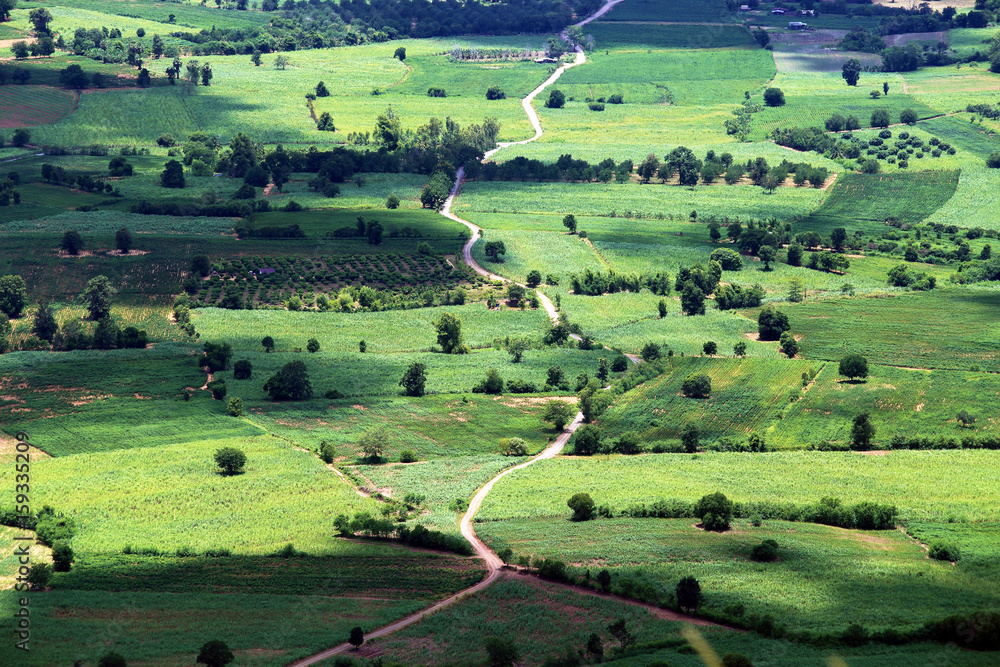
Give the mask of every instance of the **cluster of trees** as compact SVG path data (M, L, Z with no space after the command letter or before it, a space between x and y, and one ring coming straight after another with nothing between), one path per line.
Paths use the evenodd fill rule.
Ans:
M699 181L709 185L721 178L730 186L747 176L753 184L771 192L779 186L792 174L796 185L800 186L808 183L814 187L822 187L830 173L824 168L815 168L806 163L794 163L784 160L775 167L769 166L765 158L748 159L746 163L736 163L730 153L716 154L714 150L708 150L704 161L697 160L690 150L682 146L673 150L662 163L651 153L638 165L637 172L642 182L649 182L656 175L663 183L677 175L679 185L696 185Z
M609 293L626 292L638 292L645 288L658 295L666 295L670 293L670 276L665 272L644 275L636 274L620 274L611 269L606 273L595 271L588 268L584 272L577 274L571 274L570 279L573 291L577 294L596 296Z
M585 160L573 158L571 154L563 154L555 163L548 163L519 156L502 163L490 162L476 166L466 163L466 177L491 181L598 182L625 182L629 180L634 166L631 159L616 163L611 157L593 165Z
M189 50L196 54L215 54L226 55L346 46L400 39L462 34L557 33L579 16L589 15L600 6L599 0L575 0L566 4L550 0L519 0L502 6L490 3L472 2L459 5L428 5L418 0L391 0L374 5L358 0L335 2L331 0L261 0L260 9L274 13L269 22L261 26L234 28L216 28L195 32L179 31L170 34L191 43ZM237 9L248 9L248 0L237 0Z
M472 553L470 545L460 536L430 530L419 524L411 528L388 518L378 518L367 512L359 512L352 518L345 514L338 515L334 521L334 526L340 536L349 537L358 534L377 539L389 539L394 538L409 546L446 551L467 555Z

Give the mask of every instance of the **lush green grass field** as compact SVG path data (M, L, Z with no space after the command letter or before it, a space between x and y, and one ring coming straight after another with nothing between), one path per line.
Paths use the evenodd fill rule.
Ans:
M791 630L838 634L849 625L843 610L852 609L849 620L872 630L894 628L900 631L922 628L924 622L995 606L998 602L996 574L929 560L920 545L899 531L859 531L816 525L769 521L757 528L738 520L732 530L721 534L706 532L692 525L692 520L620 519L575 523L564 518L504 521L477 525L477 532L493 545L510 545L516 554L560 559L584 570L610 569L614 588L623 587L629 578L634 586L650 584L662 600L672 593L679 578L694 575L700 583L705 607L720 611L731 604L744 604L747 614L770 615ZM750 550L764 539L773 539L779 544L779 560L774 563L753 563Z
M87 553L118 553L127 545L170 552L186 546L200 553L210 549L228 548L237 554L270 554L288 542L312 554L356 554L359 547L337 539L331 524L338 513L375 509L375 502L361 497L311 453L297 450L278 438L265 436L223 440L208 440L161 447L122 450L34 461L31 472L39 481L34 502L51 505L75 519L79 529L73 540L74 549ZM212 457L216 450L225 446L240 447L247 456L246 474L229 477L220 475ZM382 554L390 547L364 546L365 550ZM3 474L10 482L13 469Z
M997 520L995 501L998 494L997 451L897 451L877 457L858 453L790 452L762 454L709 453L695 456L674 454L602 457L579 457L542 461L499 482L484 502L478 518L484 521L536 517L569 516L566 500L576 492L588 492L598 505L607 505L620 511L635 503L675 497L691 501L719 490L735 501L771 501L793 503L814 503L824 496L840 497L846 504L867 501L897 505L903 520L945 520L949 517L972 521Z
M793 330L802 336L803 355L808 358L838 360L847 352L856 352L885 364L908 367L967 370L974 366L993 373L1000 368L994 341L997 335L994 315L1000 294L991 289L966 288L917 293L894 294L886 298L855 298L797 304L787 309Z

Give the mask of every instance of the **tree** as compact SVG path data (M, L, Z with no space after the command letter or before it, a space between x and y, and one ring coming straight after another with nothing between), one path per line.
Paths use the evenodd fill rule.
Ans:
M917 114L912 108L908 108L903 110L900 114L900 122L909 125L913 125L917 122L918 118Z
M883 84L883 94L887 96L889 91L889 86L890 88L888 81L884 81Z
M53 308L46 302L41 302L37 311L36 311L32 328L32 333L42 340L52 342L58 330L58 324L55 318Z
M315 338L310 338L307 343L307 351L310 353L314 353L320 351L320 345L319 341Z
M203 86L211 86L210 82L213 77L213 72L210 63L206 62L200 69L200 75Z
M595 504L590 495L586 493L575 493L566 503L573 512L572 521L586 521L592 519L595 513Z
M655 154L649 153L639 165L637 169L637 173L640 177L642 183L649 183L652 177L658 174L660 169L660 160Z
M357 650L364 642L364 632L360 627L356 626L350 630L348 642Z
M776 310L772 307L768 306L761 311L758 317L758 323L759 339L763 341L772 341L779 340L781 333L790 329L788 317L786 314Z
M497 369L489 369L484 380L472 388L473 393L483 393L495 395L501 394L504 386L504 382Z
M685 377L682 383L682 391L685 396L692 398L706 398L710 397L711 391L711 379L707 374L692 373Z
M783 92L781 89L774 87L770 87L765 90L764 95L764 100L767 106L774 107L782 106L785 104L785 100Z
M446 312L442 314L438 321L433 323L437 333L437 343L445 354L460 353L462 346L461 320L454 314Z
M408 368L400 380L398 384L403 387L406 395L410 396L419 397L425 395L425 387L427 376L426 369L426 365L418 362L413 362Z
M586 652L591 656L594 661L599 663L603 660L604 650L603 643L600 636L596 633L592 633L588 639L586 646Z
M263 386L264 391L268 393L272 401L295 400L306 400L312 397L313 391L304 362L298 361L293 361L285 364L279 372L271 376Z
M598 361L598 369L596 376L602 383L606 382L609 376L611 368L610 362L605 358L601 357Z
M866 411L856 415L853 420L851 432L851 448L855 450L866 451L870 449L876 429L870 418L870 413Z
M662 353L660 345L652 341L650 341L644 345L640 353L642 359L647 362L653 361L661 357Z
M132 248L133 242L132 233L128 229L123 227L116 232L116 247L121 254L128 254Z
M758 256L764 263L764 271L770 271L771 269L770 263L776 261L777 255L777 251L773 246L767 245L762 245L758 250Z
M27 300L26 281L19 275L6 275L0 278L0 313L9 318L15 319L21 317Z
M680 607L689 611L696 610L700 602L702 597L700 585L696 578L688 576L681 579L676 586L675 590L677 602Z
M957 415L956 419L962 427L970 428L974 425L976 421L976 417L972 415L965 410L961 410Z
M487 637L484 641L484 647L487 653L488 663L490 667L511 667L520 661L520 654L513 642L496 637Z
M56 540L52 546L52 550L53 568L55 572L70 572L74 560L74 553L72 548L68 542L64 540Z
M506 251L505 245L503 241L488 241L484 247L484 253L492 262L502 262L503 260L502 255L505 255Z
M691 316L705 314L705 293L697 286L693 280L689 280L684 283L681 295L681 306L686 315Z
M734 346L734 352L735 356L740 357L746 356L747 345L745 341L738 341Z
M619 642L623 650L635 643L636 639L628 630L624 619L619 618L607 627L609 634Z
M702 497L696 504L694 510L695 516L701 519L703 527L707 530L727 530L730 526L734 505L722 492L716 492Z
M59 72L59 81L62 86L66 88L81 90L87 88L90 83L90 77L85 73L80 65L76 64L72 64Z
M83 294L83 298L87 302L88 314L88 319L95 320L100 320L110 315L112 297L116 294L116 290L112 286L109 279L105 275L100 275L93 278L88 282Z
M274 65L277 70L285 70L290 63L290 59L283 55L284 54L280 54L275 58Z
M872 127L887 128L891 123L888 111L882 109L878 109L871 114L870 125Z
M94 331L93 340L94 347L101 350L108 350L113 348L117 345L120 333L119 327L109 315L98 320Z
M526 279L526 283L528 287L533 288L537 287L542 281L541 273L537 270L532 270L527 273Z
M16 59L20 60L29 57L29 47L26 41L21 40L15 42L11 45L11 49Z
M400 201L399 197L394 194L390 194L386 200L386 208L392 210L399 208Z
M78 255L84 246L84 242L80 234L74 230L69 230L64 233L61 243L61 249L71 255Z
M160 177L162 187L169 188L180 189L185 187L185 179L182 164L176 160L170 160L165 164L165 168Z
M565 94L557 89L553 89L550 93L549 97L545 104L547 108L559 109L563 107L565 103Z
M243 359L236 362L233 369L234 379L241 380L251 379L252 375L252 363L248 360Z
M262 63L261 52L260 50L255 50L251 55L251 61L254 66L257 67L261 66Z
M152 40L151 52L154 54L154 58L158 59L162 57L164 53L165 49L164 43L161 36L158 34L154 34Z
M275 343L274 338L268 335L262 339L261 343L264 348L266 353L269 353L273 351L275 347Z
M703 344L703 353L708 356L716 355L717 351L717 344L713 341L709 341Z
M232 356L232 346L228 343L218 343L207 341L203 343L203 354L200 361L200 366L207 366L210 372L215 373L226 369Z
M498 86L494 85L489 87L486 92L486 100L501 100L506 98L505 92Z
M405 47L396 47L393 57L403 62L406 58L406 51Z
M800 348L794 336L791 331L784 331L779 338L779 350L789 358L794 358Z
M682 429L681 436L681 441L685 451L687 453L693 454L697 452L700 440L700 431L694 423L689 423Z
M843 245L846 240L848 235L846 229L842 227L838 227L833 229L830 237L831 243L836 250L843 250Z
M214 455L214 459L217 466L223 469L225 475L234 475L243 473L247 460L245 454L239 449L231 447L225 447L216 451Z
M29 20L34 26L36 33L43 34L50 34L49 24L53 19L52 15L46 8L40 8L29 11Z
M566 404L562 401L555 400L551 400L546 404L546 408L542 417L543 421L552 423L555 429L561 432L570 418L570 412Z
M209 667L223 667L233 661L235 658L234 654L230 651L226 643L220 640L211 640L203 645L196 659L196 663L203 664Z
M841 359L839 363L838 373L852 381L868 378L869 372L867 359L861 355L857 354L848 354Z
M0 22L5 22L9 20L11 11L17 7L17 0L0 0Z
M526 337L522 336L517 336L509 339L506 344L506 348L511 357L512 363L519 363L522 361L524 353L530 348L531 344L530 340Z
M667 305L665 299L660 299L657 305L659 318L661 319L667 316Z
M853 58L845 62L842 68L842 76L849 86L856 86L862 70L862 65L859 59Z
M384 426L379 426L365 432L358 440L358 445L363 454L366 459L376 462L380 460L384 452L385 446L389 439L389 430Z
M109 652L103 656L98 660L97 667L127 667L127 662L123 655L113 652Z
M576 431L574 438L574 454L579 455L588 456L598 452L600 444L600 432L597 426L590 424L585 424Z
M316 97L326 97L331 96L324 82L320 81L317 85L315 91L316 89Z
M563 219L563 225L569 230L570 234L575 234L577 229L577 222L575 216L572 214L567 214Z

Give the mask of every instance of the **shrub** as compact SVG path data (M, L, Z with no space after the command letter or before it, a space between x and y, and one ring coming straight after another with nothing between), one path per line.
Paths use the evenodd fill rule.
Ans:
M869 374L868 363L866 358L858 354L849 354L840 359L838 371L839 375L849 378L851 380L868 378Z
M486 378L472 389L473 393L483 393L497 395L503 393L504 382L497 369L488 369Z
M694 511L696 517L702 519L703 529L720 531L729 529L733 513L733 502L720 492L716 492L702 497L696 504Z
M574 438L574 454L584 456L588 456L598 452L600 444L600 432L597 426L590 424L585 424L576 431Z
M509 438L500 438L499 443L500 453L505 456L528 456L528 450L526 442L522 438L514 437Z
M705 398L710 396L711 392L711 378L705 374L691 373L682 381L682 391L685 396L692 398Z
M416 454L411 450L403 450L400 454L400 463L413 463L418 460Z
M246 456L242 451L236 448L226 447L216 451L214 455L214 459L218 467L222 468L226 475L234 475L242 473L246 464Z
M765 90L764 95L764 100L767 105L773 107L783 106L785 103L785 98L782 90L775 87L770 87Z
M787 315L769 306L761 311L758 317L758 321L759 339L765 341L772 341L779 340L781 333L790 330L790 325Z
M1000 151L991 153L986 162L987 168L1000 168ZM949 148L949 154L952 154Z
M941 540L934 540L929 546L929 557L933 559L954 562L960 560L960 551L957 545L947 541Z
M45 589L52 575L52 567L45 563L40 563L31 566L27 576L27 580L32 589Z
M763 541L760 545L756 545L751 552L751 560L759 562L772 562L778 559L778 545L776 541L768 539Z
M322 461L327 464L332 464L336 457L336 450L333 444L326 441L321 441L319 454Z
M400 200L395 194L391 194L387 197L386 204L386 208L391 210L399 208Z
M683 609L692 610L697 609L702 597L701 589L699 582L693 577L689 576L681 579L676 586L675 593L678 605Z
M123 655L113 652L109 652L103 656L98 660L97 667L127 667L127 662Z
M428 89L427 95L430 97L444 98L446 97L446 93L445 89L437 87L432 87Z
M916 123L918 119L917 113L911 108L908 108L903 110L900 114L900 122L908 125L912 125Z
M212 394L214 400L222 400L227 395L227 388L224 380L220 379L207 383L206 387Z
M238 397L232 397L228 403L227 407L228 415L235 417L240 417L245 414L244 405L242 399Z
M310 353L317 353L320 349L320 345L319 341L315 338L310 338L307 343L307 351Z
M58 540L53 543L52 552L53 566L54 572L70 572L74 560L74 554L73 550L67 541L63 540Z
M595 504L590 495L586 493L577 493L570 497L567 504L573 512L572 521L585 521L593 518L595 511Z
M559 89L552 89L549 97L545 104L546 108L552 108L556 109L564 107L565 102L565 95Z
M602 111L605 109L605 105L602 103L590 103L588 106L591 111Z
M251 379L252 375L252 363L248 360L239 360L234 365L233 371L234 379L241 380Z
M506 95L504 91L498 86L495 85L488 88L486 92L486 100L498 100L505 99Z

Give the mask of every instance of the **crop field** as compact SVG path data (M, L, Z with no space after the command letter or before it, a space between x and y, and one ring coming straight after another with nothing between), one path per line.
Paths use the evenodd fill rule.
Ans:
M640 46L652 49L675 48L699 48L752 47L755 42L747 29L737 25L699 25L687 24L679 25L631 22L606 21L596 21L586 26L586 32L594 36L597 49L636 47Z
M774 128L823 126L825 119L836 113L846 116L851 115L858 117L863 126L867 126L873 111L881 109L888 111L892 122L897 124L900 111L909 108L913 109L921 119L939 114L914 95L904 93L900 84L895 85L893 80L889 77L890 93L876 100L870 99L869 92L876 86L880 88L885 75L874 81L862 79L856 87L846 87L839 71L826 73L804 73L782 72L777 75L771 85L781 89L785 96L785 105L778 107L764 107L760 113L754 115L753 125L755 138L761 139L769 135Z
M559 89L578 98L606 97L611 94L622 93L629 104L639 103L654 104L661 103L663 96L662 87L669 88L677 106L696 106L735 103L741 100L744 91L755 91L775 75L775 67L770 52L761 50L717 50L713 51L693 50L642 52L619 49L607 55L596 53L588 67L577 67L566 72L557 83ZM547 115L558 114L559 110L550 110ZM649 72L655 72L655 78L650 81Z
M74 98L71 93L45 86L11 86L0 87L0 128L20 127L51 124L68 115L73 110Z
M974 366L984 371L997 372L1000 366L994 341L997 335L994 313L1000 296L995 290L966 288L937 291L925 294L895 294L885 297L844 299L798 304L789 310L792 329L803 336L801 343L806 358L838 360L847 352L861 353L884 364L907 367L968 370Z
M693 189L674 185L629 183L593 184L571 183L520 183L513 193L508 182L475 182L463 185L463 197L455 211L459 216L468 210L471 220L479 224L477 213L510 213L509 221L523 224L533 220L532 216L558 213L558 219L550 219L549 229L562 229L561 217L571 212L576 216L643 217L668 216L687 219L693 209L703 219L730 217L764 219L775 216L784 219L807 215L823 203L826 193L815 188L790 186L777 188L773 194L765 194L762 188L749 185L699 185ZM581 224L580 229L591 230Z
M0 456L11 459L20 430L30 437L30 508L49 506L75 522L74 564L32 595L32 653L0 647L0 664L93 666L110 650L143 667L191 666L205 641L221 638L235 655L230 667L280 667L344 642L356 626L367 636L361 648L315 664L473 665L487 661L486 638L510 641L524 667L600 662L631 667L704 667L676 613L678 580L695 576L701 587L698 630L719 656L737 652L770 667L922 665L993 667L998 655L906 635L901 646L864 632L916 630L947 616L1000 608L1000 451L976 448L1000 436L1000 291L993 280L1000 244L1000 170L986 166L1000 147L998 80L984 60L882 73L882 55L838 50L844 32L865 27L936 52L938 33L894 33L920 9L905 3L806 18L811 30L791 31L769 2L745 12L728 0L623 0L582 29L581 58L557 36L599 9L595 0L425 6L406 0L372 3L170 0L44 0L18 4L0 30L4 77L24 68L31 80L0 86L0 305L16 315L0 342ZM761 306L721 311L709 293L704 316L685 316L675 279L720 249L738 250L743 264L722 271L719 283L763 290ZM767 518L824 499L894 505L897 530L867 531ZM110 279L112 320L148 332L146 349L74 349L73 327L94 338L85 288L99 274ZM375 641L371 633L494 575L484 553L462 557L461 518L476 494L478 537L510 564L487 587ZM657 501L690 503L718 490L740 505L730 530L706 533L694 519L635 518ZM864 129L826 133L842 150L797 150L774 143L773 129L820 127L833 113L856 116ZM554 401L590 415L599 455L576 455L591 426L575 432L560 453L515 470L561 437L548 413ZM645 279L666 273L669 289L587 295L573 290L587 270ZM694 153L697 185L637 173L647 155L665 161L680 146ZM800 348L790 359L757 332L762 306L785 313ZM35 39L32 9L50 11L55 53L15 61L11 41ZM255 210L241 218L145 215L138 210L189 212L236 200L245 181L253 186ZM265 388L290 361L305 364L311 397L277 402ZM942 30L950 57L985 56L996 28ZM196 176L189 141L196 131L218 139L214 174ZM0 617L14 619L17 560L0 553ZM525 157L524 181L489 180L469 164L488 151L507 179L511 160ZM447 313L461 319L462 354L443 354L435 324ZM106 58L74 55L75 30L103 27ZM105 77L106 88L65 89L59 75L70 64ZM827 170L820 188L772 177L789 163ZM41 303L51 302L59 331L51 348L33 337ZM927 292L889 284L889 272L900 265L937 281ZM866 356L870 377L852 382L838 375L838 361L849 352ZM870 412L871 451L848 451L853 419ZM480 177L457 184L448 218L436 209L448 175L460 169ZM206 342L232 346L227 366L211 374L202 364ZM245 471L225 475L213 457L224 446L245 452ZM592 521L572 521L567 499L584 492L600 510ZM561 66L578 61L532 99L542 130L538 137L521 103ZM685 398L681 385L692 372L711 377L710 398ZM405 396L400 379L417 363L426 369L423 396ZM186 160L184 188L164 187L163 171L170 159ZM211 86L193 84L182 75L192 61L212 67ZM744 170L731 186L711 174L714 158ZM754 562L750 552L766 538L778 542L777 560ZM864 64L857 87L846 86L840 68L853 56ZM564 563L569 581L544 580L520 567L543 570ZM59 563L59 552L38 541L30 562ZM622 650L609 625L623 619L635 644ZM685 455L681 435L689 425L699 429L697 453ZM942 540L961 554L953 563L930 558ZM611 453L626 434L639 439L638 455ZM471 226L482 228L467 266L461 251ZM14 488L22 472L0 465L0 487ZM753 434L763 437L765 452L735 453ZM869 122L877 109L890 113L890 136ZM358 223L379 222L382 242L357 233ZM61 250L69 230L83 238L78 256ZM510 299L511 282L532 283L521 305ZM533 300L543 294L556 307L560 327ZM135 46L153 80L139 88ZM132 253L116 251L121 228L132 232ZM783 90L783 106L763 104L769 86ZM178 48L182 74L172 85L166 74ZM809 247L799 266L790 265L793 242ZM126 157L132 174L110 176L117 157ZM842 257L851 263L820 270L815 260ZM485 254L491 241L505 244L501 262ZM499 393L481 393L495 373L504 382ZM236 362L250 362L249 377L236 379ZM94 195L86 175L111 187ZM559 370L569 386L546 386ZM545 106L556 89L566 103ZM221 401L207 387L224 381ZM21 531L0 526L0 541Z
M524 439L532 455L540 451L554 432L551 426L540 421L547 399L540 397L465 395L442 395L423 397L360 398L341 401L329 401L318 407L264 403L254 407L248 418L268 431L288 437L301 446L317 450L322 441L334 444L339 459L351 464L360 458L357 441L364 432L379 426L389 426L391 433L385 444L385 457L392 461L398 460L400 451L409 450L421 461L465 457L481 457L497 453L500 438L518 437ZM410 466L390 468L400 475L409 475ZM405 485L408 490L419 491L418 485ZM384 470L378 466L367 466L371 470Z
M732 23L736 20L733 14L721 0L711 0L704 2L693 0L638 0L619 4L601 19L605 21L637 21L641 22L660 21L675 21Z
M193 663L200 646L215 637L223 636L242 664L257 667L281 667L295 659L315 653L339 642L358 622L367 627L378 627L427 606L429 601L397 598L371 600L315 595L293 595L193 594L125 592L110 593L106 591L53 591L32 599L33 620L38 624L31 637L38 642L26 664L10 643L0 650L0 658L9 664L24 664L29 667L80 662L95 664L111 647L147 664L181 665ZM13 630L13 597L5 595L4 631ZM232 624L233 609L239 609L241 623Z
M841 226L865 230L882 226L889 218L896 218L901 222L913 224L929 217L953 196L959 181L959 171L924 171L920 172L899 172L888 174L843 174L830 189L826 201L812 215L801 222L799 228L827 233L834 227Z
M684 427L691 424L697 427L701 438L707 443L723 436L746 436L753 432L766 433L770 425L778 419L788 402L788 392L801 384L800 374L809 371L814 363L753 359L685 359L673 362L675 367L671 373L644 384L623 396L599 421L604 437L616 437L627 431L636 432L647 446L666 440L678 440ZM712 380L711 398L696 400L684 397L680 385L686 376L694 373L707 374Z
M787 452L760 454L710 453L694 456L682 454L651 454L636 456L565 457L559 460L543 461L499 481L485 501L476 519L483 522L536 517L561 517L569 515L565 500L578 491L588 492L596 503L620 512L637 503L649 503L660 498L680 498L689 502L718 490L734 501L772 501L800 504L814 503L824 496L836 497L848 504L865 501L896 505L903 520L925 520L996 521L999 515L994 503L998 493L997 452L965 450L961 451L895 451L878 457L854 452Z
M516 554L552 558L577 563L580 569L607 568L612 574L612 586L651 584L661 599L672 592L676 581L689 574L698 578L707 607L719 610L740 602L749 614L769 614L792 630L839 632L848 624L841 620L841 608L855 609L850 620L872 630L894 628L900 631L919 628L925 622L998 604L996 574L930 560L918 543L897 531L858 531L818 525L768 521L758 528L740 520L726 533L713 534L691 526L691 520L619 519L574 523L564 519L533 519L480 524L480 530L495 544L509 544ZM750 558L751 549L765 539L774 539L780 547L777 563L754 563Z
M363 548L335 538L332 523L338 513L375 509L374 501L361 497L311 453L297 450L278 438L265 436L194 442L151 448L130 449L54 458L35 462L32 470L47 481L37 494L39 504L47 503L74 517L80 527L72 543L83 553L119 552L128 545L138 549L154 547L169 553L185 546L197 552L224 547L241 554L268 554L290 541L299 549L312 554L351 554ZM220 474L211 456L223 446L239 446L247 455L246 473L229 477ZM392 548L366 544L363 549L373 553L390 553ZM11 484L13 471L2 475ZM233 505L242 508L238 515L230 511Z

